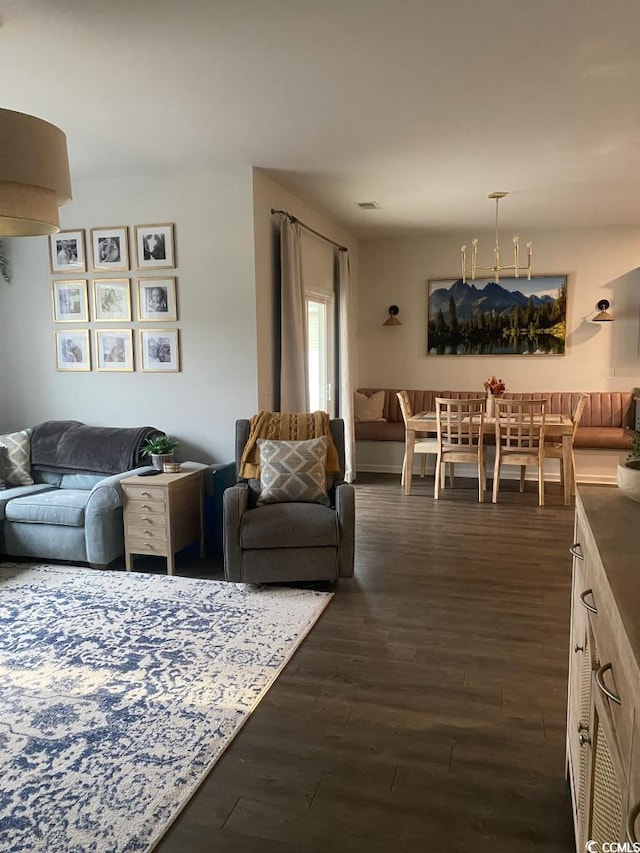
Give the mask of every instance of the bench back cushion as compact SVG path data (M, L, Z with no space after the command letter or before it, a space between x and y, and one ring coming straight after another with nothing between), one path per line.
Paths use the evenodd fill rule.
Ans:
M599 427L628 429L633 427L633 401L631 392L591 392L583 412L580 427ZM547 411L554 414L573 414L581 392L517 393L506 392L503 396L507 399L542 398L549 400ZM477 391L462 391L408 390L413 413L424 411L435 411L435 398L439 396L455 399L468 399L483 395ZM386 389L383 416L389 422L403 422L402 415L397 397L397 392L404 389ZM359 392L368 396L382 389L376 388L359 388Z

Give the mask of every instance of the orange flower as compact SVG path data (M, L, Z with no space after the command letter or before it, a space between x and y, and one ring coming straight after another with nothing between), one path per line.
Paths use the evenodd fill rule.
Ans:
M485 380L483 384L486 392L492 396L501 395L506 390L506 386L502 379L498 379L493 374L489 379Z

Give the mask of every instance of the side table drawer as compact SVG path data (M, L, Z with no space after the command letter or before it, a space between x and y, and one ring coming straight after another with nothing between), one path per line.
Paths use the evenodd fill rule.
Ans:
M165 556L167 555L167 544L166 539L162 538L145 537L141 536L129 537L127 541L127 548L129 552L139 554L150 553Z
M123 489L127 498L132 501L161 501L164 505L166 490L161 487L130 485L124 485Z
M141 512L133 511L129 511L129 506L125 515L125 520L127 529L134 528L141 529L145 528L159 530L165 530L167 525L167 517L165 512L159 512L145 511Z

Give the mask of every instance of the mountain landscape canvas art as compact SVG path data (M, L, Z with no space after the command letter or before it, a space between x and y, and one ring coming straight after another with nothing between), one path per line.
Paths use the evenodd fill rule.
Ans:
M530 278L503 278L498 282L492 279L463 280L459 279L432 279L428 285L428 330L427 351L429 355L563 355L565 351L567 282L567 275L544 275Z

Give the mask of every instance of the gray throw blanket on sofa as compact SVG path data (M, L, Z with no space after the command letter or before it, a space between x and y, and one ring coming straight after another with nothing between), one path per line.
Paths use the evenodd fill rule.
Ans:
M103 427L90 426L77 421L65 420L53 420L44 422L34 427L31 438L31 465L51 471L89 471L98 473L113 474L123 472L144 464L146 460L141 456L141 448L147 440L165 433L155 428L147 426L137 428Z

